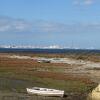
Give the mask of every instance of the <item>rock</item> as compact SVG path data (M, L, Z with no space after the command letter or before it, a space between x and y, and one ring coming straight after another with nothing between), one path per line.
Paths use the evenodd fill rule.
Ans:
M100 100L100 84L92 91L91 95L91 99L94 100Z

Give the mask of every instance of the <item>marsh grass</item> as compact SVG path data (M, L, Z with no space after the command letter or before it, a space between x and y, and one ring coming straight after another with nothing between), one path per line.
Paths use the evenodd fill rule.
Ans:
M91 90L95 87L96 84L87 82L87 83L80 80L82 79L77 79L77 80L72 77L71 77L67 79L68 76L66 74L65 79L62 74L66 68L64 67L69 68L70 65L56 64L47 64L43 63L41 64L31 61L23 60L11 59L4 58L0 59L0 90L10 92L26 93L26 88L28 87L32 87L36 86L40 87L53 88L58 89L65 90L66 93L72 93L70 92L77 93L82 93L87 92ZM58 56L52 55L45 55L44 56L51 57L55 57L55 58L59 56L62 57L64 57L64 55L60 56L59 54ZM43 55L43 54L39 55L37 56L43 56ZM49 75L51 77L45 76L49 74ZM44 73L47 71L47 72L45 75ZM55 73L53 76L52 74L55 72ZM67 56L69 56L68 54ZM40 76L42 75L42 77ZM42 71L42 74L41 73Z
M50 78L40 78L40 77L25 75L12 73L11 72L7 73L3 73L1 74L0 72L0 77L3 77L1 78L0 79L0 90L7 91L16 92L21 93L19 92L26 93L26 88L28 87L32 87L36 86L40 87L53 88L57 89L64 90L67 92L82 93L90 91L93 87L94 89L94 84L87 84L83 82L74 80L67 80L69 81L63 80L57 80Z

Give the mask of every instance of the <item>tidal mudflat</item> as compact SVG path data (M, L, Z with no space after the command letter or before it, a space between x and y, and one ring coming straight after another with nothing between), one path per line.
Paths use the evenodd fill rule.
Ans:
M0 53L0 97L4 99L3 100L28 100L86 100L88 93L90 93L97 85L100 81L100 75L99 77L100 69L99 71L100 60L100 56L98 55L92 54L86 55L82 54L78 55L74 54L45 54L19 53ZM36 96L31 95L27 94L26 89L28 87L35 87L33 86L44 87L49 88L60 89L65 91L65 97L63 98L56 98ZM39 63L37 59L39 58L52 59L55 61L49 63L43 62ZM61 61L58 60L61 59Z

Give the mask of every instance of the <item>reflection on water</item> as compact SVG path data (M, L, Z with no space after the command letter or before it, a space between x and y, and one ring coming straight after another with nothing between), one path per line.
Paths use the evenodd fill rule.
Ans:
M100 84L93 90L92 91L89 95L89 96L87 100L100 100Z

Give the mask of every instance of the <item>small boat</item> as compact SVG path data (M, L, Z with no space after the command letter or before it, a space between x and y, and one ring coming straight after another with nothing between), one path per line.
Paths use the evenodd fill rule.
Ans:
M50 63L50 60L38 60L38 63Z
M64 95L64 91L62 90L50 89L46 88L34 87L32 88L26 88L26 89L29 94L33 94L43 96L48 96L59 97L63 97Z

